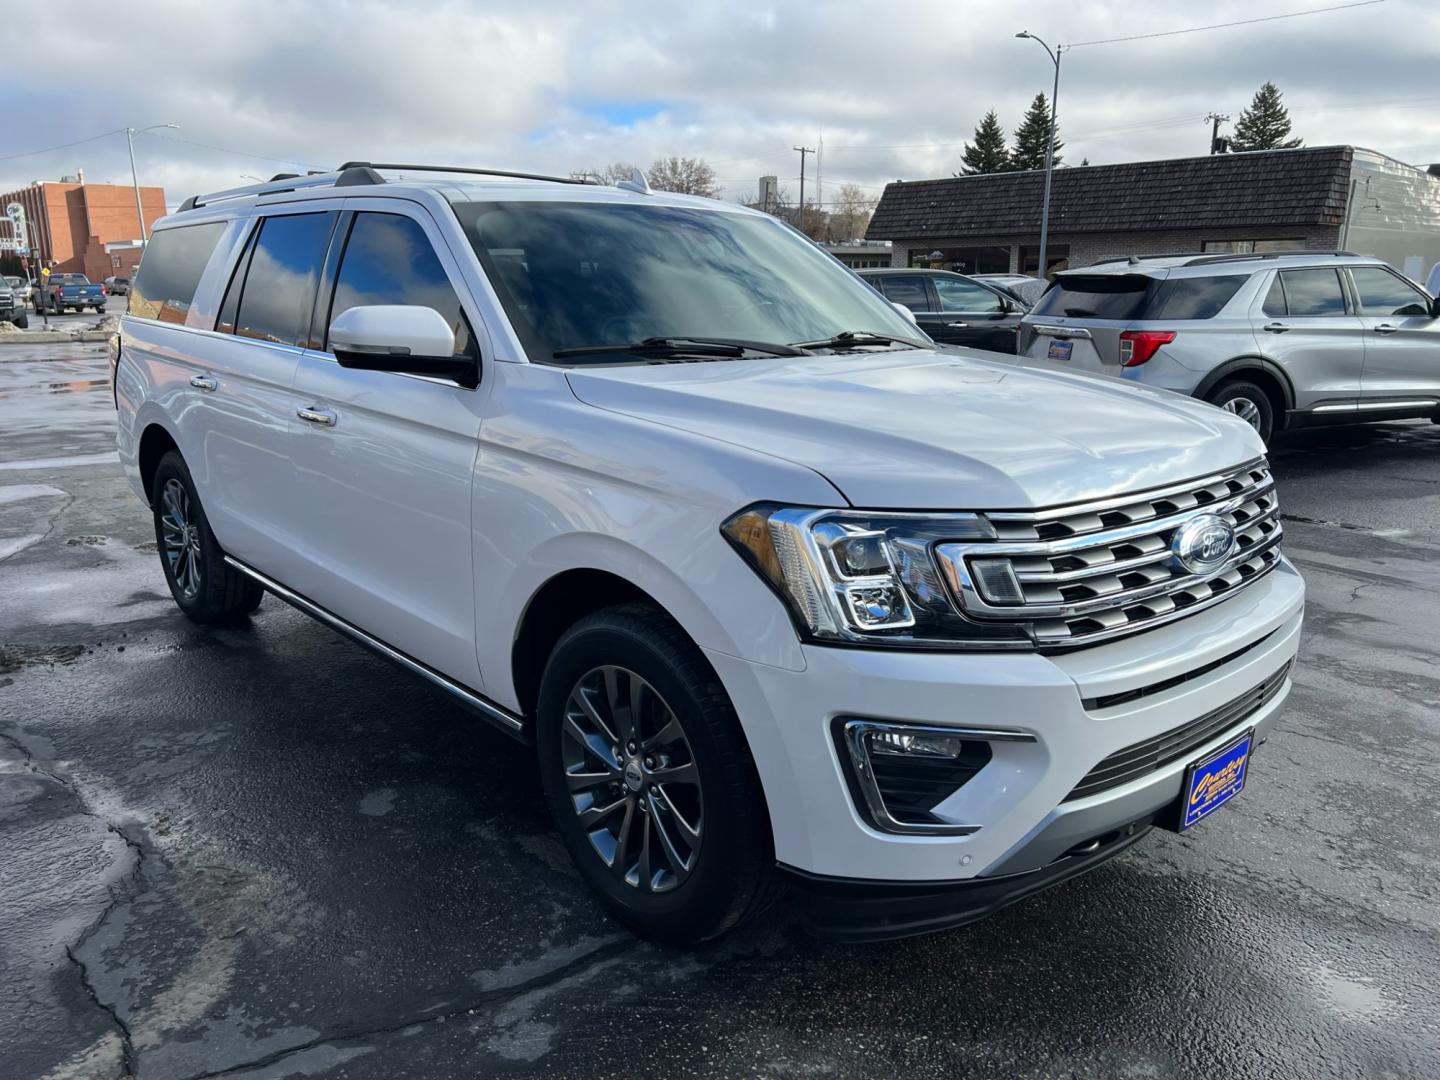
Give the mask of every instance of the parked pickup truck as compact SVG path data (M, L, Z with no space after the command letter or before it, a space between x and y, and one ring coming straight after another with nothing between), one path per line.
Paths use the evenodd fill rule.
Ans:
M58 314L68 310L80 311L87 307L93 307L97 313L104 313L107 300L107 293L104 285L91 283L85 275L80 273L52 273L42 285L37 307L42 306L52 314Z
M20 289L9 284L9 279L0 278L0 321L12 322L19 329L26 329L28 325L28 317L23 294Z

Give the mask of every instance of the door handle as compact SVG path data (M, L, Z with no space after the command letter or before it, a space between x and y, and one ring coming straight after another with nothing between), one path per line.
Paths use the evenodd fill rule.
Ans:
M1398 331L1399 327L1388 324L1380 324L1373 327L1374 332L1384 335L1392 334Z
M1266 332L1279 333L1288 332L1291 328L1282 323L1275 322L1275 323L1266 324L1263 328Z
M325 410L301 407L297 409L297 416L301 419L311 423L328 426L335 426L338 417L332 412Z
M206 375L195 375L190 378L189 383L193 387L203 391L213 391L217 389L218 385L217 380L210 376Z
M969 324L963 321L952 321L945 324L946 328L960 329L969 328Z

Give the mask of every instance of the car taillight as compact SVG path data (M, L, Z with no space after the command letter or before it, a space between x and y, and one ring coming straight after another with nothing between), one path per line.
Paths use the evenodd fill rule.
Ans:
M108 291L107 287L103 284L101 284L100 288L102 295L108 295Z
M1120 336L1120 364L1124 367L1133 367L1141 365L1150 360L1161 346L1174 341L1177 333L1171 331L1124 331Z

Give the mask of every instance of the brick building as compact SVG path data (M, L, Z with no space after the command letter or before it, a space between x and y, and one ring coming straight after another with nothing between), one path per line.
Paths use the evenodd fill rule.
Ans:
M27 187L0 196L0 212L12 201L24 206L34 241L40 247L42 263L59 272L82 272L97 282L111 275L128 275L139 262L143 249L133 186L83 183L83 178L76 182L38 181ZM141 187L140 192L147 233L154 221L165 214L164 189L159 187Z
M1299 248L1350 249L1380 256L1419 281L1440 256L1440 177L1372 151L1343 145L1058 169L1053 176L1047 269L1085 266L1108 257L1176 252L1244 252ZM1037 273L1044 172L1028 171L887 184L866 236L891 241L893 266L937 265L970 273Z

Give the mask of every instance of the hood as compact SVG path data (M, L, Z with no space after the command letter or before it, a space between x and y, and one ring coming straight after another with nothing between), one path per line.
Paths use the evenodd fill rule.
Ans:
M1016 360L920 351L896 351L728 361L576 368L567 373L575 395L593 406L650 420L808 466L828 479L854 506L878 509L1032 509L1156 487L1224 470L1264 454L1263 444L1249 425L1224 411L1183 396L1110 378L1031 368Z

